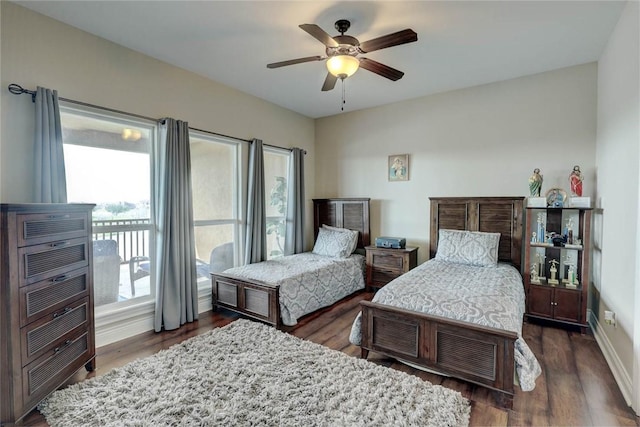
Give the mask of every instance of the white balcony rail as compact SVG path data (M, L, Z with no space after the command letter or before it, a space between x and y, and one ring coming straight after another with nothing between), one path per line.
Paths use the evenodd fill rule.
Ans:
M151 227L150 219L124 219L120 220L93 220L93 240L115 240L117 243L119 255L122 263L128 263L132 257L141 256L149 256L149 239Z

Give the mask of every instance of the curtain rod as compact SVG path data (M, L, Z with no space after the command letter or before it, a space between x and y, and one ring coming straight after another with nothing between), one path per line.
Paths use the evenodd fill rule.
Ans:
M161 119L153 118L137 114L101 106L84 102L61 97L58 97L59 100L83 106L100 109L112 112L131 116L155 122L163 122L164 118ZM9 92L15 95L30 94L33 102L35 102L36 95L36 91L25 89L17 84L13 83L8 86ZM233 139L244 142L252 143L254 139L245 139L231 136L211 131L190 127L188 128L192 130L218 136ZM262 144L265 146L292 151L292 148L286 148L268 144ZM306 154L306 150L302 150Z

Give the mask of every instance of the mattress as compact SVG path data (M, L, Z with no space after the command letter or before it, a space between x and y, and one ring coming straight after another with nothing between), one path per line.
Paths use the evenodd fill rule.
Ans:
M357 254L353 254L346 258L337 258L307 252L298 254L286 256L267 261L229 269L224 271L224 275L229 275L242 279L258 280L280 288L279 293L279 301L282 323L289 326L295 325L300 317L324 307L330 306L341 299L365 287L364 278L364 256Z

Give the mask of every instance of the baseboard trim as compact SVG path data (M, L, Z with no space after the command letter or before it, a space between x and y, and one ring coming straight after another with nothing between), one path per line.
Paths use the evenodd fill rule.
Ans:
M625 400L628 406L632 406L633 386L631 376L625 369L621 361L604 330L598 320L590 309L588 315L590 324L596 340L611 370L615 380L622 393Z

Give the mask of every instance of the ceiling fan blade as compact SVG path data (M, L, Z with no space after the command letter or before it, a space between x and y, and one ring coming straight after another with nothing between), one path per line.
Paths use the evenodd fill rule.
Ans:
M393 81L396 81L402 78L404 74L404 72L398 70L385 65L373 60L365 58L360 58L360 67L372 72L380 75Z
M410 29L407 29L383 36L360 43L359 49L362 53L366 53L394 46L417 41L417 33Z
M318 26L314 24L300 24L299 27L318 40L328 47L338 47L339 45L332 37Z
M324 83L322 87L322 91L328 91L332 90L335 86L337 79L338 78L330 73L327 73L327 75Z
M269 64L267 64L267 68L271 69L285 66L308 62L317 61L321 60L326 59L326 57L320 56L310 56L312 57L307 57L278 62Z

